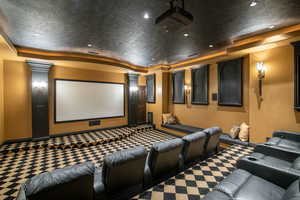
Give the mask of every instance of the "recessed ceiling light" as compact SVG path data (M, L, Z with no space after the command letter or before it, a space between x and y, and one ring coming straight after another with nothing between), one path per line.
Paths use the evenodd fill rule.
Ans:
M276 26L272 25L268 27L270 28L268 29L272 29Z
M184 37L188 37L190 35L188 33L184 33Z
M252 0L250 4L250 7L253 7L257 5L257 1L256 0Z
M210 49L211 48L215 47L213 45L209 45Z
M148 13L145 13L144 15L144 19L149 19L150 17Z
M92 44L88 44L88 47L92 47Z

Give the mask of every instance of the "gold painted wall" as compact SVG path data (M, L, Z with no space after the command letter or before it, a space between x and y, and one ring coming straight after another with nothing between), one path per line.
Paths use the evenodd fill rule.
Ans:
M3 94L4 90L4 73L3 60L0 60L0 144L2 144L3 143L5 139L4 124L4 92Z
M203 128L206 128L214 126L219 126L224 130L222 131L228 132L233 125L238 125L244 122L249 123L249 105L248 96L249 80L248 76L249 72L249 59L247 55L244 59L243 72L244 86L243 107L232 107L218 106L218 101L212 101L212 93L218 93L218 88L217 63L210 63L209 82L209 105L190 105L190 95L188 96L189 104L172 104L172 100L170 98L170 112L174 113L175 115L182 124L186 124ZM185 69L185 84L191 87L191 68Z
M5 104L4 106L5 110L4 114L5 120L5 140L12 139L27 138L32 136L31 103L31 90L29 85L31 77L31 73L29 67L23 62L14 61L10 61L4 60L4 100Z
M86 80L99 81L109 82L126 83L125 75L122 73L118 73L106 72L90 70L77 69L58 66L54 66L50 72L50 86L53 86L54 82L53 79L59 78L60 79ZM50 134L54 134L70 132L78 131L95 129L102 128L117 126L126 125L127 123L127 106L125 112L125 117L118 118L104 119L101 120L101 126L91 126L93 127L88 126L88 121L84 121L63 123L59 123L55 124L54 121L54 96L53 98L54 91L53 87L51 87L50 90ZM125 106L126 104L127 96L125 99Z
M251 128L251 141L257 142L261 142L265 141L266 137L271 137L274 130L288 130L300 132L300 113L293 109L294 105L294 55L292 46L289 45L255 53L250 55L250 86L249 97L250 107L249 120ZM256 62L263 60L267 68L266 76L263 85L263 100L260 105L257 95L258 91L258 85L256 67Z
M31 72L29 68L25 62L13 61L8 61L4 60L4 97L5 105L4 103L5 129L5 140L12 139L16 139L32 137L31 104L31 90L30 86ZM101 120L101 126L88 127L88 121L55 124L53 115L54 111L53 98L53 79L56 78L82 80L87 80L111 82L125 83L126 82L124 73L118 73L79 69L67 67L54 66L49 73L49 89L50 93L49 98L49 102L50 134L54 134L78 131L124 125L127 125L127 107L125 110L125 117L118 118L104 119ZM1 66L0 68L0 78L1 76ZM1 105L1 97L0 99L0 107ZM0 92L1 90L1 83L0 85ZM1 140L1 135L0 136L0 142Z

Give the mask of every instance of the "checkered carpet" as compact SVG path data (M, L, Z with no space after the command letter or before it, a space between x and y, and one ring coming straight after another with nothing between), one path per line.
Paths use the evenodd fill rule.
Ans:
M144 146L149 150L153 143L176 138L172 136L153 129L139 127L136 129L126 127L110 130L115 133L120 134L134 130L134 134L124 138L101 144L96 144L87 146L64 148L30 148L27 150L23 147L16 151L11 147L7 147L14 151L0 154L0 200L8 200L15 199L21 183L25 182L29 178L41 173L89 161L93 162L98 167L102 166L103 157L108 154L125 149L132 148L139 146ZM253 150L251 147L233 146L220 153L202 162L166 181L133 198L134 200L155 199L155 200L164 199L168 200L175 199L198 199L202 197L235 168L236 161L242 156L249 153Z
M199 200L204 197L207 193L213 189L216 184L217 184L232 172L235 168L236 161L241 157L252 152L254 148L236 145L235 145L226 149L218 154L211 157L204 161L199 163L179 174L157 185L143 193L133 198L132 200Z
M36 142L32 141L17 143L1 145L0 152L6 154L10 152L15 152L26 151L40 148L55 149L78 148L97 145L107 143L125 138L130 136L141 131L145 131L153 127L149 125L142 125L134 128L125 127L121 129L113 129L98 131L94 131L86 133L65 136L52 138L45 140Z
M78 164L89 161L95 163L98 167L102 166L103 157L108 154L125 149L132 148L139 146L144 146L149 150L153 143L160 141L163 141L175 138L175 137L166 134L153 129L146 129L142 127L132 128L125 127L111 130L99 131L99 134L107 134L112 133L120 134L129 132L134 130L134 136L129 136L122 139L114 140L108 143L99 144L81 147L60 149L58 148L51 149L47 148L29 148L28 150L24 150L24 148L17 148L19 151L10 151L0 154L0 200L6 200L15 199L21 183L25 182L29 178L41 173L72 165ZM22 147L27 146L24 144L17 144ZM94 132L86 134L94 135ZM6 148L15 149L9 146Z

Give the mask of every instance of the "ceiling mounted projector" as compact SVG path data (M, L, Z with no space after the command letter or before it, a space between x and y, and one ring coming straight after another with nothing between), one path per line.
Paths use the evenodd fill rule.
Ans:
M165 29L170 30L175 29L179 29L184 26L191 24L193 21L193 15L185 10L184 5L184 0L181 0L182 3L181 8L178 2L180 0L172 0L170 3L170 9L163 13L163 14L156 18L155 23L156 24L158 24L164 27Z

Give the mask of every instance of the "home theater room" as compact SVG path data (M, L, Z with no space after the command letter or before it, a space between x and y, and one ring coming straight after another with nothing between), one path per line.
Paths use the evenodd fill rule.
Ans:
M131 0L63 0L0 0L0 200L203 200L300 200L300 0L294 0Z

